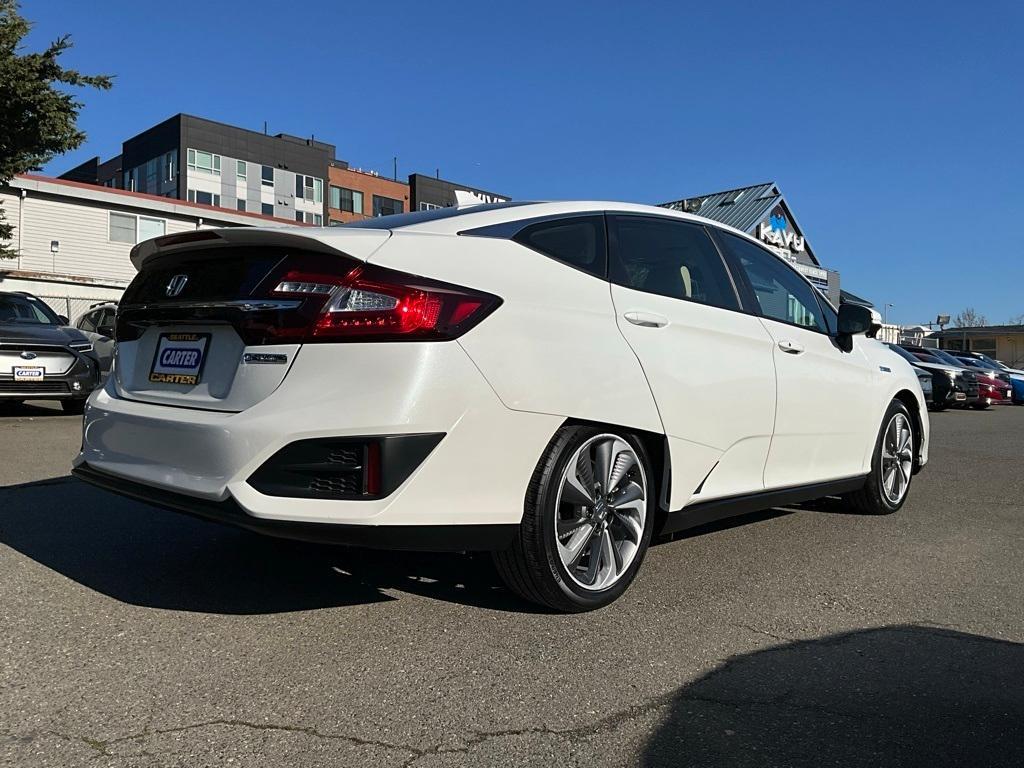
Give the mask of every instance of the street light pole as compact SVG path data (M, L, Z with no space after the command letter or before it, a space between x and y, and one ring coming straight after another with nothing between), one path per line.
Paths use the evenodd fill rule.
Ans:
M883 324L887 324L887 317L888 309L895 306L891 303L885 303L883 311Z

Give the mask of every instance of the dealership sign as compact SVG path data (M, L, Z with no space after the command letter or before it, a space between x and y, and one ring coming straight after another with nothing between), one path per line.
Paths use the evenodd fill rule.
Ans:
M773 207L767 222L760 223L757 228L757 238L770 245L787 250L791 253L799 253L805 250L805 238L789 227L789 221L781 204Z
M784 228L776 229L773 225L777 217L773 217L769 222L762 222L757 229L757 237L761 240L774 246L785 248L793 252L800 252L805 250L805 242L803 236Z

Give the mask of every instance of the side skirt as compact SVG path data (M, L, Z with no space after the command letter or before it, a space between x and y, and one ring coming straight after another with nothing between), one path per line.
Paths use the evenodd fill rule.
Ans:
M695 503L669 513L659 534L669 534L728 518L775 507L790 505L829 496L839 495L859 490L867 480L867 474L855 477L801 486L791 487Z

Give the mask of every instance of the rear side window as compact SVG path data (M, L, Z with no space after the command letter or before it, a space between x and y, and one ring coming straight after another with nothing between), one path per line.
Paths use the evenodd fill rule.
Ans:
M628 288L678 299L682 299L734 310L739 309L739 302L720 254L703 226L686 222L653 217L614 215L608 217L613 244L609 270L610 281Z
M79 329L91 332L95 331L96 325L95 321L97 313L95 312L90 312L83 316L80 320L78 324Z
M516 242L575 268L601 278L605 276L606 246L604 216L597 215L545 221L526 227L513 237Z
M794 270L782 262L780 258L756 245L726 232L719 232L722 242L741 265L751 284L762 314L768 318L826 333L828 332L814 289Z

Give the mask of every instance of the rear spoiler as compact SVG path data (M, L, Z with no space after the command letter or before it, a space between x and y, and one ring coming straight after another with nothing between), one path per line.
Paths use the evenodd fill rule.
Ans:
M190 231L166 235L142 242L133 248L130 255L131 261L138 271L145 262L156 254L196 248L212 248L244 245L293 247L315 252L341 254L365 261L391 236L391 231L386 229L364 229L337 227L307 230L296 227L264 228L236 227Z

